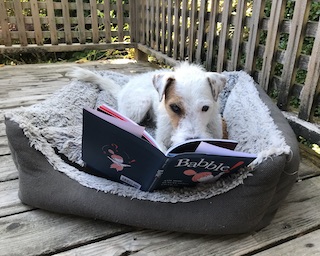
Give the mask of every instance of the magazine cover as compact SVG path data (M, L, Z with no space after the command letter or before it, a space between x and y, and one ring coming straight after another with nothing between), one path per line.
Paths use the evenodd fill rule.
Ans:
M120 118L112 114L108 114L88 108L83 109L83 129L82 152L83 161L86 163L86 168L89 173L129 185L144 191L151 191L155 189L160 189L173 186L193 186L199 183L206 182L213 182L221 177L237 171L251 163L256 157L256 155L233 151L237 143L231 140L193 140L182 143L171 148L166 152L162 152L157 146L152 137L151 141L144 128L131 121Z

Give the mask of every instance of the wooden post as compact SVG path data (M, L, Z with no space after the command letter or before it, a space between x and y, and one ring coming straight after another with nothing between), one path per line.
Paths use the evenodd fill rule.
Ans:
M12 45L11 36L9 29L9 26L7 12L7 7L6 9L4 0L0 0L0 26L1 26L4 43L5 46L10 46Z

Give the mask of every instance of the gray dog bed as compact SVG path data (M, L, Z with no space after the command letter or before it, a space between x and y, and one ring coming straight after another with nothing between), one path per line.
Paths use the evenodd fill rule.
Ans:
M83 172L83 164L81 156L82 110L84 106L94 108L104 103L116 107L115 99L99 89L94 85L77 81L72 82L41 103L25 108L17 109L6 114L6 130L13 158L19 172L19 197L23 203L39 208L61 213L72 214L145 228L205 234L231 234L248 232L258 230L269 224L280 204L287 195L296 179L299 162L299 151L295 136L286 120L262 89L245 72L224 72L228 79L227 86L221 94L221 110L228 126L229 138L239 141L237 150L258 154L257 158L252 164L253 171L243 170L239 173L211 184L200 185L192 188L173 188L149 193ZM123 85L128 81L129 76L105 71L100 73ZM152 132L152 127L148 129Z

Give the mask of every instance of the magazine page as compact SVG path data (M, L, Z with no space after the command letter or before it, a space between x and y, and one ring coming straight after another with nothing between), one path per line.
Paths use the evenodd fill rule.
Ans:
M235 148L238 143L234 140L220 139L192 139L181 143L174 145L167 150L165 154L168 156L173 154L188 153L195 152L198 147L200 143L205 142L209 144L210 145L214 145L232 150Z
M211 154L214 155L236 157L242 157L255 158L258 157L254 154L247 153L238 151L236 151L220 147L204 142L201 142L195 151L197 153Z
M137 123L123 115L119 112L111 107L105 104L103 104L97 109L100 111L111 116L126 122L130 123L134 125L138 125ZM151 144L159 149L160 149L160 147L154 138L145 130L144 129L142 136L139 136L146 140ZM126 131L131 132L131 126L124 126Z

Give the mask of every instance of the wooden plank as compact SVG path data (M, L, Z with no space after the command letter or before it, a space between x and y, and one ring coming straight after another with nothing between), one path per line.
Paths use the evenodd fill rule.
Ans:
M315 231L297 238L288 242L272 248L260 253L254 255L259 256L280 256L303 255L320 255L320 229Z
M146 39L145 43L147 43L144 45L149 46L151 46L150 37L150 31L151 27L150 22L151 24L150 13L150 0L145 0L146 2Z
M21 46L25 46L28 45L24 20L24 16L23 14L20 0L13 0L15 12L16 24L18 29L19 35L19 41Z
M48 21L50 34L51 42L52 45L58 45L57 29L56 26L55 16L54 9L53 0L46 0L47 8Z
M141 17L141 12L139 9L139 0L137 1L129 1L130 9L129 13L130 23L129 30L130 28L130 38L131 42L137 42L137 41L139 37L139 29L138 25L140 21Z
M237 5L236 20L235 18L234 32L232 40L231 60L232 70L237 70L239 67L239 62L241 57L240 54L240 47L242 46L243 38L243 25L246 13L246 9L245 8L246 4L247 4L245 0L239 0Z
M155 14L154 18L155 24L155 33L154 38L155 36L155 42L154 49L157 51L161 50L160 49L160 23L161 25L160 16L160 1L155 1Z
M222 72L224 70L224 66L226 61L226 44L228 36L229 30L229 20L231 9L232 4L232 0L228 0L223 2L223 9L221 23L221 30L219 36L219 48L217 58L217 70L218 72Z
M34 209L33 207L27 206L21 203L20 199L18 197L18 190L19 182L16 178L16 180L13 180L4 182L0 182L0 222L2 217L27 211Z
M33 20L33 25L35 33L35 38L37 46L38 45L43 45L43 39L41 25L40 21L39 10L37 0L30 0L32 16Z
M1 136L0 139L0 156L3 155L7 155L11 153L8 146L8 140L6 136Z
M16 45L11 47L1 48L0 46L0 53L28 52L29 51L36 50L38 49L39 51L43 50L49 52L55 52L74 51L95 50L117 49L134 48L135 48L136 44L132 43L120 42L120 43L98 44L86 43L88 44L77 44L75 43L71 45L63 44L62 43L58 45L45 45L41 46L33 45L22 47Z
M185 60L185 54L186 42L187 24L187 0L182 0L181 5L181 16L180 14L181 19L180 32L180 42L179 46L180 50L180 60Z
M86 244L91 241L100 240L129 230L129 228L122 226L100 221L65 215L51 213L39 210L34 210L36 211L27 212L1 218L0 219L0 232L1 236L0 245L0 254L8 256L13 255L32 255L51 254L57 251L65 250L82 244Z
M7 12L7 7L6 9L4 0L0 0L0 22L1 30L2 35L1 40L3 40L4 45L7 46L11 46L12 44L11 37L9 29L8 19Z
M0 184L5 181L13 180L18 178L18 172L15 166L11 155L0 155Z
M64 23L63 29L64 27L64 38L67 45L72 44L71 26L69 11L69 5L68 0L61 0L62 7L62 11Z
M166 40L167 44L167 48L165 51L168 56L171 57L172 55L173 41L172 43L173 34L172 36L173 20L173 15L172 13L173 5L172 1L174 0L168 0L167 7L167 38Z
M252 16L250 20L249 29L249 35L248 42L246 48L246 53L245 68L244 66L245 71L249 73L250 74L253 72L256 55L256 51L258 46L259 38L259 30L260 20L263 15L264 8L262 8L264 5L264 1L253 1L253 5Z
M215 56L214 50L214 46L216 38L217 26L217 18L218 12L219 0L213 0L215 1L211 1L211 5L209 21L209 27L208 29L209 31L207 35L207 49L205 66L208 70L212 70L213 62L214 54Z
M179 53L179 43L180 37L179 33L180 21L179 13L180 7L180 1L182 0L175 0L174 5L174 29L173 33L174 37L173 46L173 59L178 59Z
M190 25L188 33L189 40L188 51L188 60L189 62L193 62L195 57L195 51L196 33L196 24L197 6L197 2L196 0L192 0L191 3L189 14L190 18Z
M286 1L282 0L277 1L272 2L270 18L268 24L268 34L267 34L265 50L263 58L263 63L261 73L261 78L259 79L259 83L264 90L267 91L269 87L270 80L272 76L274 56L279 38L279 27L283 18L285 5L286 5Z
M202 55L204 48L204 36L206 28L205 27L205 21L206 11L207 1L204 1L204 0L200 2L199 16L198 21L199 22L198 31L197 35L198 43L196 51L196 56L195 58L197 63L202 63Z
M166 0L162 0L161 3L161 18L162 16L161 23L161 38L160 36L161 42L160 49L162 53L166 53L166 45L168 38L170 34L167 37L167 23L168 21L166 13L168 6L168 1Z
M316 213L320 210L320 195L318 192L320 188L320 177L318 177L295 184L285 203L279 210L275 218L268 227L254 233L232 236L205 236L177 233L144 231L138 232L134 232L122 235L96 243L65 252L59 255L105 255L109 252L112 253L118 249L120 254L137 252L141 255L213 255L251 255L263 248L268 248L280 243L285 239L291 239L296 237L317 227L320 223L320 215Z
M105 0L104 3L104 16L105 34L105 39L106 43L111 43L111 29L110 12L110 0Z
M294 82L296 74L296 66L299 55L301 51L304 39L303 34L305 30L309 15L310 8L312 3L308 0L296 1L291 26L287 47L285 52L283 68L281 79L281 82L279 86L279 94L277 104L280 109L286 110L288 105L290 91Z
M77 21L78 21L77 25L78 29L78 33L79 43L81 44L85 44L86 42L85 28L84 13L83 1L81 0L76 0L77 10Z
M91 18L92 24L91 22L92 36L92 42L96 44L99 43L99 28L98 24L97 7L97 1L95 0L90 0L90 8Z
M123 43L124 37L123 28L124 30L123 16L124 12L123 11L123 7L122 0L117 0L117 17L118 33L118 41Z
M312 108L316 106L314 106L314 101L316 96L319 91L320 79L320 20L318 23L318 30L316 35L309 62L308 66L308 70L304 86L301 93L300 100L301 100L299 114L299 118L307 121L312 120Z

